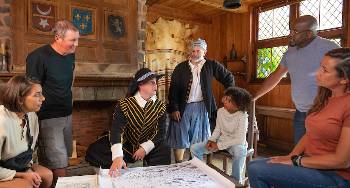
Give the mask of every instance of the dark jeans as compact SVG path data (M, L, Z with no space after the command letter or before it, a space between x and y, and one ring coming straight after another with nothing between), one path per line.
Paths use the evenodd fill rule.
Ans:
M305 127L306 112L301 112L297 110L296 111L294 117L293 123L294 131L294 144L296 145L305 133L306 130Z
M248 168L248 176L250 184L252 188L267 188L271 187L278 188L339 188L350 188L350 182L335 173L335 171L321 170L299 167L291 165L279 164L274 164L266 163L267 159L261 159L259 160L255 160L249 163Z

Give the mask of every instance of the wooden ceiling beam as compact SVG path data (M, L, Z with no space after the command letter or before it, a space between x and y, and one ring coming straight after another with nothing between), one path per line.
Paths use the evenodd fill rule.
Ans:
M196 23L211 24L212 22L211 18L204 15L195 14L191 12L192 13L183 10L169 7L161 5L155 4L151 6L150 6L147 11L147 14L152 15L152 13L156 13L160 15L165 18L176 18L181 20L194 22Z
M217 3L211 1L205 0L189 0L192 2L207 6L217 9L218 9L229 12L238 13L248 12L248 8L247 4L252 2L256 2L258 0L241 0L241 7L237 9L227 9L223 7L223 2L224 0L217 1Z
M147 6L151 6L156 4L160 4L166 1L167 0L146 0L146 4Z

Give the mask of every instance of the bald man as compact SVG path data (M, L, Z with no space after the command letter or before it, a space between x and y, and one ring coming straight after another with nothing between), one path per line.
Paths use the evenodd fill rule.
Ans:
M305 120L307 111L311 108L312 104L317 92L316 78L315 74L325 53L335 48L339 48L339 45L326 39L317 36L317 30L318 24L316 18L309 15L305 15L300 17L290 24L289 47L287 51L285 52L279 65L275 71L263 82L262 86L254 96L254 100L256 100L274 88L288 71L291 79L292 99L296 107L296 111L293 122L294 132L294 143L296 144L302 137L305 133Z

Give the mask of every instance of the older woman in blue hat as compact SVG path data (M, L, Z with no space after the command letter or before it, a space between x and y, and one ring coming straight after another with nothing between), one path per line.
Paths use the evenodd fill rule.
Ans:
M234 79L232 74L222 65L216 61L205 58L207 47L206 41L202 39L193 40L189 53L189 59L177 65L172 74L168 97L169 103L168 110L171 114L171 121L167 133L167 144L174 149L175 158L176 162L182 162L185 149L190 147L190 145L207 140L211 134L209 119L216 121L215 120L217 107L212 92L212 81L214 77L226 88L230 87L234 85Z
M144 164L151 166L158 165L166 165L171 163L170 148L163 143L166 116L165 115L166 108L164 103L156 98L157 89L157 80L160 76L146 68L141 68L136 74L129 88L126 98L118 100L117 105L115 109L114 118L111 129L112 157L113 162L110 168L110 175L116 175L120 174L120 168L126 168L126 163L133 163L139 160L144 160Z

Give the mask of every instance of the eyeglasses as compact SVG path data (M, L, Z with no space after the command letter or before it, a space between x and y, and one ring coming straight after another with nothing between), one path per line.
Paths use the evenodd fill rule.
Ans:
M298 31L294 30L290 30L290 35L295 35L306 32L310 31L311 30Z
M146 84L154 86L158 85L157 84L157 82L152 80L151 80L146 83Z

